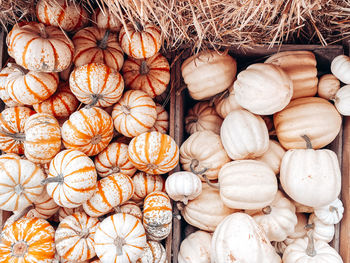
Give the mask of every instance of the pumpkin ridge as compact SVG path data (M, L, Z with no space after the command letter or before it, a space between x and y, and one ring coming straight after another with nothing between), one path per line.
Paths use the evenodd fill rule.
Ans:
M123 191L120 186L117 180L112 176L108 177L111 179L114 185L118 188L119 200L120 203L123 203L124 199L123 201L123 197L122 193Z
M32 90L27 83L26 79L26 75L23 80L24 80L25 87L26 87L29 92L33 94L36 99L44 100L46 98L37 93ZM42 82L40 81L38 82L42 84Z
M133 31L130 36L129 43L128 42L129 46L129 53L132 58L134 56L132 46L132 42L131 42L136 31ZM124 38L124 35L123 36Z
M24 48L22 56L22 64L26 69L27 67L26 61L25 57L30 44L35 40L39 38L40 37L35 37L37 38L34 38L28 41Z

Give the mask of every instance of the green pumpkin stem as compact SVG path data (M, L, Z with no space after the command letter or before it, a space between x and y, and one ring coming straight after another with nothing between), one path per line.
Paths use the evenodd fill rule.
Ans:
M302 135L301 137L305 140L307 149L313 149L312 146L312 144L310 138L306 135Z

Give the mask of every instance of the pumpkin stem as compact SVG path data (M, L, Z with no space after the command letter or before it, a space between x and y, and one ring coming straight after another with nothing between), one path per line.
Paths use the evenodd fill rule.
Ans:
M30 71L26 69L19 65L15 63L8 63L7 66L10 67L14 68L18 70L23 74L25 75Z
M130 110L129 106L125 105L122 105L121 110L123 113L127 115L130 114Z
M313 257L317 255L314 244L313 231L309 231L307 232L308 244L306 249L306 253L309 257Z
M112 173L119 173L121 169L117 166L115 166L111 169Z
M125 245L125 240L122 238L118 236L114 239L114 244L116 248L116 252L117 256L119 256L123 254L123 245Z
M46 31L45 26L45 25L41 23L39 24L40 30L40 32L39 32L42 38L46 38L44 39L48 38L48 35Z
M307 149L313 149L312 146L310 138L306 135L302 135L301 137L305 140Z
M143 25L139 22L135 21L135 23L137 31L141 32L142 30L143 32Z
M106 30L104 35L102 39L97 42L99 43L97 43L99 48L104 50L105 49L107 48L107 44L110 32L110 30Z
M271 206L267 206L263 208L262 211L265 215L267 215L271 213L272 211L272 210Z
M190 166L191 172L197 175L203 174L209 169L207 168L203 168L203 169L198 171L198 170L195 169L199 166L199 161L196 159L192 159L191 162Z
M212 107L215 103L216 101L220 101L221 99L226 98L228 97L230 93L229 89L226 89L226 90L213 96L210 100L209 102L209 106Z
M184 195L182 201L185 205L187 205L189 200L188 197L189 196Z
M204 176L203 174L203 178L204 178L206 183L211 187L216 189L220 189L220 184L218 183L214 183L210 182L210 181L205 174Z
M304 227L304 229L308 230L313 229L314 229L314 223L310 224L306 224Z
M147 64L146 60L143 60L141 63L140 69L139 72L141 75L147 75L149 73L150 69L148 65Z
M101 142L102 136L99 134L95 135L93 138L92 136L91 143L91 144L95 145Z
M21 141L21 142L25 141L25 134L23 133L10 133L6 131L0 130L0 133L6 136L11 138L16 141Z
M24 190L23 186L21 184L17 184L14 189L14 190L17 195L21 195Z
M13 256L18 258L23 257L27 253L28 249L28 244L24 241L18 241L12 246L11 250Z
M86 104L85 108L89 109L95 106L100 99L102 99L102 96L99 94L92 94L91 97L91 101L87 106Z
M330 212L336 212L336 213L339 218L339 215L338 208L334 206L330 206L329 209Z
M114 207L115 214L116 213L121 213L122 212L120 206L116 206L118 207Z
M176 205L178 210L181 211L184 209L184 204L180 202L177 202Z
M51 183L57 183L62 184L64 182L64 178L62 174L58 174L60 175L53 177L49 177L41 181L41 184L44 185Z
M86 228L82 230L79 235L82 239L85 239L89 236L90 232L89 234L89 229L86 229Z

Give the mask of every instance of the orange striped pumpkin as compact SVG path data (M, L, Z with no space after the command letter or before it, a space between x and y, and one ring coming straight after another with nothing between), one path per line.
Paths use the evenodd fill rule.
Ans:
M114 126L117 131L125 136L130 137L134 137L143 133L150 130L153 126L157 118L156 106L154 102L145 92L138 90L127 90L124 94L118 103L114 105L112 113L112 117L114 122Z
M122 71L126 86L136 90L141 90L145 92L152 98L154 98L158 95L162 94L166 89L169 83L170 79L170 67L168 62L166 58L159 53L149 58L140 60L129 57L125 62Z
M45 72L59 72L69 67L73 58L74 50L74 46L72 42L61 29L51 26L44 27L44 24L33 22L29 22L27 23L21 23L15 24L11 31L9 33L6 40L7 41L8 51L9 55L15 59L16 63L29 70Z
M128 148L129 158L136 168L147 173L152 174L164 174L170 171L175 168L178 163L179 159L179 149L176 143L173 138L168 135L157 132L152 132L144 133L132 139L130 143Z
M57 0L53 1L47 0L39 0L36 6L36 15L39 21L44 24L49 25L55 26L61 28L66 31L75 31L87 24L89 21L89 17L87 11L79 4L64 0Z
M24 143L25 155L27 159L35 163L46 163L50 162L53 157L60 151L61 147L61 140L60 127L58 121L51 115L44 113L37 113L28 118L25 124L24 130L25 134L25 139Z
M108 30L94 27L87 27L77 32L72 39L75 47L74 64L78 67L90 63L102 63L115 70L118 71L122 68L124 61L123 51L120 46L118 41L117 34L113 33Z
M93 217L98 217L106 214L110 211L115 207L130 199L133 195L134 189L133 183L130 177L121 173L116 173L102 179L97 182L97 190L91 198L87 202L83 204L84 211L89 215Z
M55 232L53 228L46 220L37 218L22 218L5 228L2 233L2 239L0 243L0 256L1 254L0 262L10 262L14 263L31 262L50 262L54 259L55 251L54 236Z
M143 200L147 195L155 191L164 191L165 189L165 184L164 180L161 175L153 175L147 174L143 172L139 172L135 174L133 178L132 178L135 190L134 189L134 194L132 198L133 201L139 202Z
M143 224L145 228L147 234L154 240L161 240L165 238L169 235L171 229L172 223L172 210L171 201L167 194L163 192L159 191L155 191L146 196L144 201L143 212Z
M2 154L0 157L0 161L4 160L8 160L11 159L9 160L16 159L20 159L22 158L18 155L14 153L8 153L6 154Z
M18 159L12 159L2 159L0 162L0 184L1 188L0 195L0 209L8 211L13 211L18 210L20 211L29 206L40 196L44 188L44 187L41 183L46 177L40 168L28 160Z
M124 88L124 82L122 76L116 71L112 69L106 65L101 63L90 63L85 65L78 67L74 69L70 76L69 82L71 90L78 100L85 104L88 104L92 106L107 107L112 105L117 102L121 98Z
M135 29L133 25L130 23L125 26L127 27L122 27L119 36L119 41L121 46L125 53L129 56L137 59L148 58L154 56L160 50L162 43L161 32L159 28L153 24L147 23L145 25L139 26L143 29Z
M58 218L60 222L66 217L75 213L79 212L83 212L84 210L82 206L78 206L80 207L72 208L60 207L58 211Z
M95 9L92 17L92 21L95 23L98 28L104 29L108 29L111 31L115 32L119 32L121 28L122 24L120 20L114 15L112 13L109 9L101 10L100 8L96 8L98 9Z
M125 202L119 206L115 207L114 209L116 213L124 213L132 215L140 220L142 220L142 216L143 216L142 212L140 208L135 202L131 201L127 201Z
M147 245L144 248L144 254L135 262L138 263L163 263L167 262L166 259L166 251L162 244L159 242L149 240L151 241L147 241Z
M97 174L92 160L82 152L75 150L64 150L57 154L52 160L50 164L49 174L45 182L47 185L47 192L59 206L63 206L69 208L74 208L79 206L90 198L96 190Z
M71 149L75 149L83 152L89 156L92 156L97 154L107 147L113 136L113 122L111 117L103 110L97 107L90 108L84 108L80 110L73 113L66 122L62 125L61 132L62 137L63 141L65 147Z
M167 111L163 108L163 106L157 103L156 104L157 118L155 123L153 127L152 126L151 131L156 131L162 133L167 133L169 125L169 115Z
M107 148L106 148L100 153L96 156L94 161L97 172L99 176L104 177L114 173L122 173L129 176L133 176L137 169L134 166L130 161L128 157L128 145L121 143L116 142L109 144Z
M9 74L12 73L17 70L16 68L10 65L9 65L5 67L0 71L0 99L9 107L19 106L23 106L23 104L17 102L12 99L6 90L6 85Z
M99 220L96 218L92 218L87 215L83 212L77 212L63 219L60 223L55 233L55 243L58 254L67 260L76 261L82 261L87 260L92 258L96 255L94 248L94 236L99 223Z
M130 214L118 213L104 219L99 225L95 235L95 252L102 262L111 262L122 263L127 262L131 263L136 261L143 253L143 249L146 245L146 236L144 228L140 220Z
M34 110L39 113L45 113L53 115L57 119L69 117L77 108L79 104L78 100L76 98L70 90L68 82L60 82L55 93L43 102L33 105Z
M8 108L4 110L0 113L0 149L7 153L11 153L24 154L24 147L23 142L25 138L24 131L25 121L32 115L36 113L29 108L20 106L22 107L16 107Z
M51 96L56 90L58 86L59 79L57 73L48 73L42 72L28 71L17 65L13 64L14 68L15 67L19 69L9 74L6 84L6 90L9 95L12 99L18 103L27 105L31 105L42 102Z

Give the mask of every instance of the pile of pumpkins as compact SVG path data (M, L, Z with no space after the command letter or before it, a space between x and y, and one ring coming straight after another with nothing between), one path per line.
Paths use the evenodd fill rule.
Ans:
M170 80L170 67L168 61L159 51L162 45L161 32L157 26L146 23L135 29L131 23L123 26L117 18L107 11L96 10L92 19L84 8L72 1L60 0L41 0L36 4L37 21L20 22L14 26L7 36L6 42L11 60L0 72L0 98L7 106L0 114L0 149L6 154L0 155L0 210L13 212L1 229L0 248L0 262L140 262L165 262L166 253L161 241L169 235L172 225L172 202L165 192L165 179L163 175L175 168L179 161L179 147L167 133L169 116L163 105L167 95L166 89Z
M289 51L273 54L263 63L252 64L237 74L237 62L226 52L204 51L185 60L181 69L183 78L190 95L195 101L185 117L185 127L188 137L180 147L180 161L183 171L170 175L166 181L166 190L170 197L178 202L177 206L188 225L185 231L186 237L181 243L178 259L178 263L205 262L225 263L230 262L264 263L343 262L339 254L328 244L334 237L335 225L341 221L345 209L339 197L341 189L341 172L336 152L323 148L335 139L341 128L343 115L350 115L350 85L341 87L341 83L350 84L350 57L343 55L335 57L331 65L331 73L318 77L316 57L311 51Z

